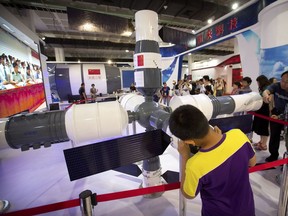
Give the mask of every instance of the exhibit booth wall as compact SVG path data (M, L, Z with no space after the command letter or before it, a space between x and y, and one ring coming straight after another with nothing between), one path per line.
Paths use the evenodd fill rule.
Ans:
M258 89L255 79L260 75L264 75L268 78L275 77L279 81L281 78L281 74L288 69L288 37L287 30L288 8L288 1L277 1L262 10L259 14L258 19L258 23L253 26L248 30L236 36L238 41L242 67L243 71L243 76L248 76L252 78L252 90L257 91Z

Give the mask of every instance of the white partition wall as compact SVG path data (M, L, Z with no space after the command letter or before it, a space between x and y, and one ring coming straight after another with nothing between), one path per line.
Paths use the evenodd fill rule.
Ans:
M85 85L86 93L90 92L91 84L95 83L95 88L98 89L98 93L107 94L107 81L105 68L104 64L83 64L83 78Z
M82 82L81 73L81 65L79 64L70 64L69 67L69 72L71 88L72 95L77 95L80 93L78 93L80 86Z
M257 92L258 88L256 80L260 73L259 62L259 57L260 49L259 51L260 39L258 35L259 33L259 26L258 24L254 26L249 30L243 33L236 36L239 45L239 49L241 61L243 77L249 76L252 80L252 84L250 86L252 90Z

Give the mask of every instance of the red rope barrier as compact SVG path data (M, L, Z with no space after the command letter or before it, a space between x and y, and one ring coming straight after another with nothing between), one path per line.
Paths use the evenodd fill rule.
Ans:
M102 202L120 199L149 194L171 190L178 189L180 188L180 181L175 183L168 184L144 188L136 189L125 191L117 192L108 194L96 195L96 202ZM64 209L79 206L80 204L79 199L70 200L56 203L37 207L32 208L8 213L2 215L9 216L23 216L23 215L27 216L41 214L45 213ZM283 159L267 163L253 167L249 168L249 173L255 172L286 164L288 164L288 158Z
M288 125L288 122L286 121L281 120L272 118L264 115L259 114L255 112L250 112L252 111L248 112L246 113L248 113L261 118L266 119L266 120L275 122L280 124L287 125Z
M137 196L154 193L166 191L170 190L179 189L180 187L180 182L176 182L178 183L174 183L156 186L145 188L136 189L132 190L125 191L112 193L108 194L98 195L96 197L96 201L98 202L111 201L109 200L121 199L130 197Z
M249 168L249 173L255 172L258 171L265 170L270 168L275 167L286 164L288 164L288 158L284 158L286 159L282 159L275 161L259 165Z
M80 205L80 201L79 199L76 199L72 200L66 201L40 206L28 209L21 210L4 214L2 215L9 216L29 216L46 213L49 212L60 210L73 207L76 207Z

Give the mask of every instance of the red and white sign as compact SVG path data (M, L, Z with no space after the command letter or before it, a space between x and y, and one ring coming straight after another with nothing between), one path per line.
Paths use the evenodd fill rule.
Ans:
M137 65L140 66L144 66L144 55L138 55L137 58Z
M101 73L100 69L88 69L88 75L100 75Z
M31 53L32 57L33 57L39 60L39 56L38 52L34 51L35 50L31 50Z

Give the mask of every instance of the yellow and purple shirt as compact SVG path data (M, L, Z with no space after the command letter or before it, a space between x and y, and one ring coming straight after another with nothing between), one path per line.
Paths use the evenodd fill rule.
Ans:
M183 188L186 194L193 197L200 193L202 201L202 216L255 216L255 211L253 195L249 179L248 167L249 161L254 155L255 153L246 135L240 129L233 129L228 131L216 145L209 149L203 149L201 150L187 161L186 168L186 177Z

